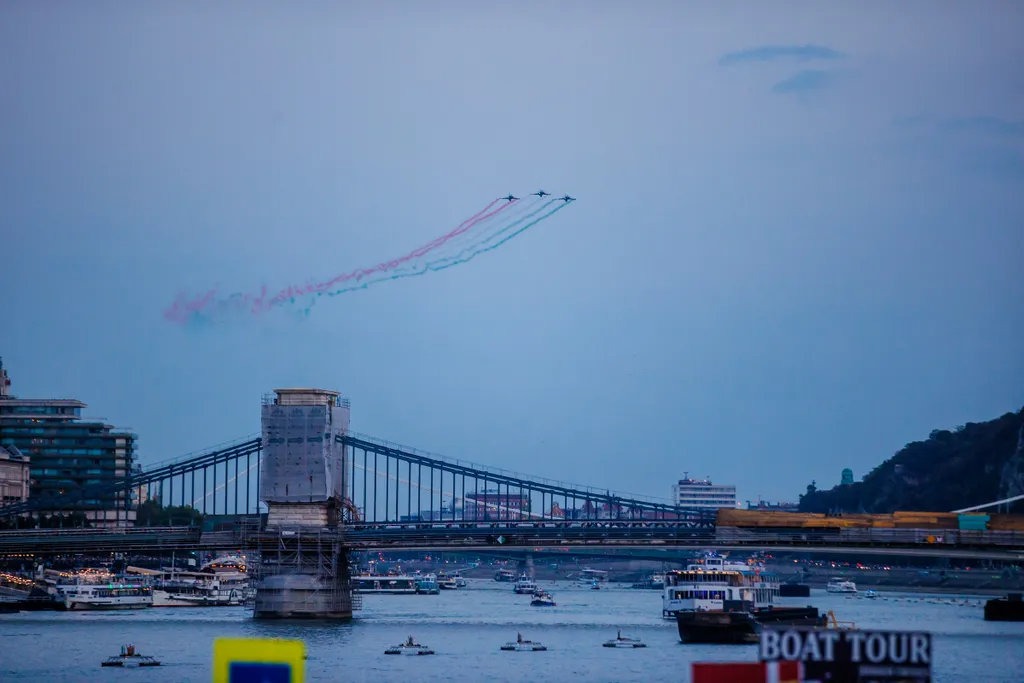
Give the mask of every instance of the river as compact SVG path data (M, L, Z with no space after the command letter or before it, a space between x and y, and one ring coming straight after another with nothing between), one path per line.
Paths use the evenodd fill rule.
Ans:
M308 653L306 680L312 683L439 681L687 681L692 661L756 660L756 646L682 645L673 623L660 617L660 592L613 586L597 591L564 583L542 582L558 601L556 608L531 608L528 597L515 595L510 584L471 579L467 588L434 596L364 595L364 609L348 624L255 622L244 608L158 608L125 612L41 612L0 615L0 682L91 683L108 680L120 683L207 683L212 680L212 642L217 637L274 637L303 639ZM928 630L933 633L935 682L1003 683L1020 680L1024 665L1024 623L983 622L979 597L964 606L962 596L882 593L878 599L851 598L814 589L811 598L783 599L782 604L812 604L862 628ZM100 669L100 662L128 643L164 662L161 667L148 669ZM434 657L385 657L383 650L411 635L438 652ZM501 652L499 647L518 632L549 647L547 652ZM600 646L620 630L647 643L647 649L608 649Z

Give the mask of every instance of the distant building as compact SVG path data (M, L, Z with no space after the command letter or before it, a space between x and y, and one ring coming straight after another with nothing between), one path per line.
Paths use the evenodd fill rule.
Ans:
M464 518L468 520L485 520L490 519L503 520L528 519L530 515L530 499L528 495L519 493L500 493L497 489L466 493L462 503L463 507Z
M137 449L138 435L116 430L113 426L97 421L82 421L81 412L87 405L75 399L20 399L10 395L10 381L0 361L0 446L10 452L16 450L29 459L29 499L61 494L78 489L111 483L125 476L133 468ZM131 526L134 522L136 514L131 493L106 493L74 507L76 511L81 512L96 526ZM61 509L41 512L66 512Z
M686 508L716 510L720 508L736 508L737 504L736 495L736 487L732 485L714 485L709 478L700 480L688 478L688 473L684 473L684 478L672 485L672 499L678 506Z
M755 502L746 501L748 510L768 511L787 512L799 512L799 504L790 502L772 502L759 500Z
M841 485L851 485L854 483L854 479L852 470L848 468L842 470L841 477Z
M0 446L0 505L14 504L27 501L29 494L29 460L13 446L6 448Z

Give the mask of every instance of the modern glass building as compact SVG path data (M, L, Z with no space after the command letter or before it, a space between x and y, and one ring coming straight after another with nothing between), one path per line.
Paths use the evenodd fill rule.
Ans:
M12 446L29 459L29 500L36 499L112 482L125 476L134 467L138 438L134 433L118 430L103 422L83 421L81 412L87 405L75 399L19 399L9 394L10 380L0 363L0 446L8 449ZM134 523L136 514L131 494L116 493L87 500L75 507L95 526L129 526Z

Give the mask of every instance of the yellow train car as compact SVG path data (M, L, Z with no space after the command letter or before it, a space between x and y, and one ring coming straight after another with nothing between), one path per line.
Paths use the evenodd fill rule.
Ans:
M793 513L773 511L743 510L722 508L718 510L717 525L725 527L750 528L806 528L833 529L856 528L937 529L958 529L959 515L952 513L913 511L888 514L853 514L831 515L812 513Z

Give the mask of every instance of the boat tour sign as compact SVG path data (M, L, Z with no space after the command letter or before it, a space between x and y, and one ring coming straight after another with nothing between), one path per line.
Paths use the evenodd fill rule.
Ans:
M766 628L760 634L759 659L763 662L800 662L802 671L800 680L809 683L828 681L832 683L931 683L932 642L930 633L924 632L848 630L811 630L803 628L781 629Z

